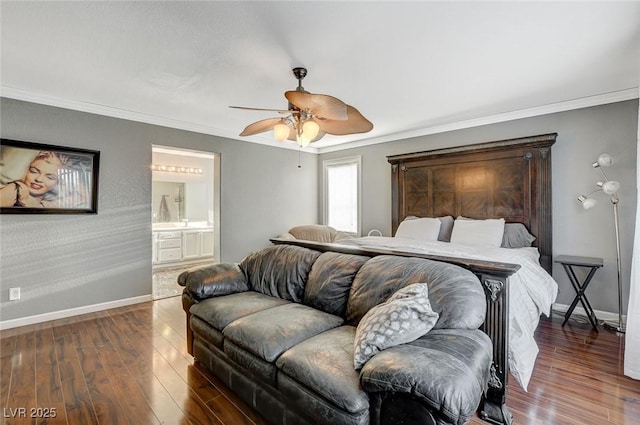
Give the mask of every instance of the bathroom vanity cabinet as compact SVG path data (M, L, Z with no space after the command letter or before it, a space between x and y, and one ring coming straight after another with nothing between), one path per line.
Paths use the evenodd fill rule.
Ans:
M214 251L214 246L213 227L190 228L186 227L183 229L158 229L153 231L153 264L165 264L176 263L176 264L213 257Z

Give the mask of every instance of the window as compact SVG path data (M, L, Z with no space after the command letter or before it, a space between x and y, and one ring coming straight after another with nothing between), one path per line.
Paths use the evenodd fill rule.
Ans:
M361 159L359 156L334 160L328 160L323 162L324 177L324 223L340 231L360 235L360 173Z

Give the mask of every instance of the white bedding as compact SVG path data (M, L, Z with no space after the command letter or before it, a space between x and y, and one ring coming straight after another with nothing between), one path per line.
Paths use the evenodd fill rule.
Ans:
M520 264L521 268L510 277L509 324L509 368L511 373L526 392L539 349L534 339L534 331L538 325L540 314L550 315L551 307L557 296L558 286L554 280L539 264L539 254L537 248L501 248L481 247L434 241L421 241L407 238L385 237L364 237L354 239L342 240L338 243L375 248L383 248L438 255Z

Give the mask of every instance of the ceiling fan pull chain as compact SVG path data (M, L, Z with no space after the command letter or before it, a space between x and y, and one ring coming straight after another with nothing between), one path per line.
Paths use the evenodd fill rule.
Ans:
M301 168L301 147L299 144L298 160L298 168Z

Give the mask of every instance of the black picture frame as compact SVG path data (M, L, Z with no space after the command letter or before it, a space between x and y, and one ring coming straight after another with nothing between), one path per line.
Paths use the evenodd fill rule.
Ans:
M100 152L91 150L6 139L0 139L0 214L97 214Z

